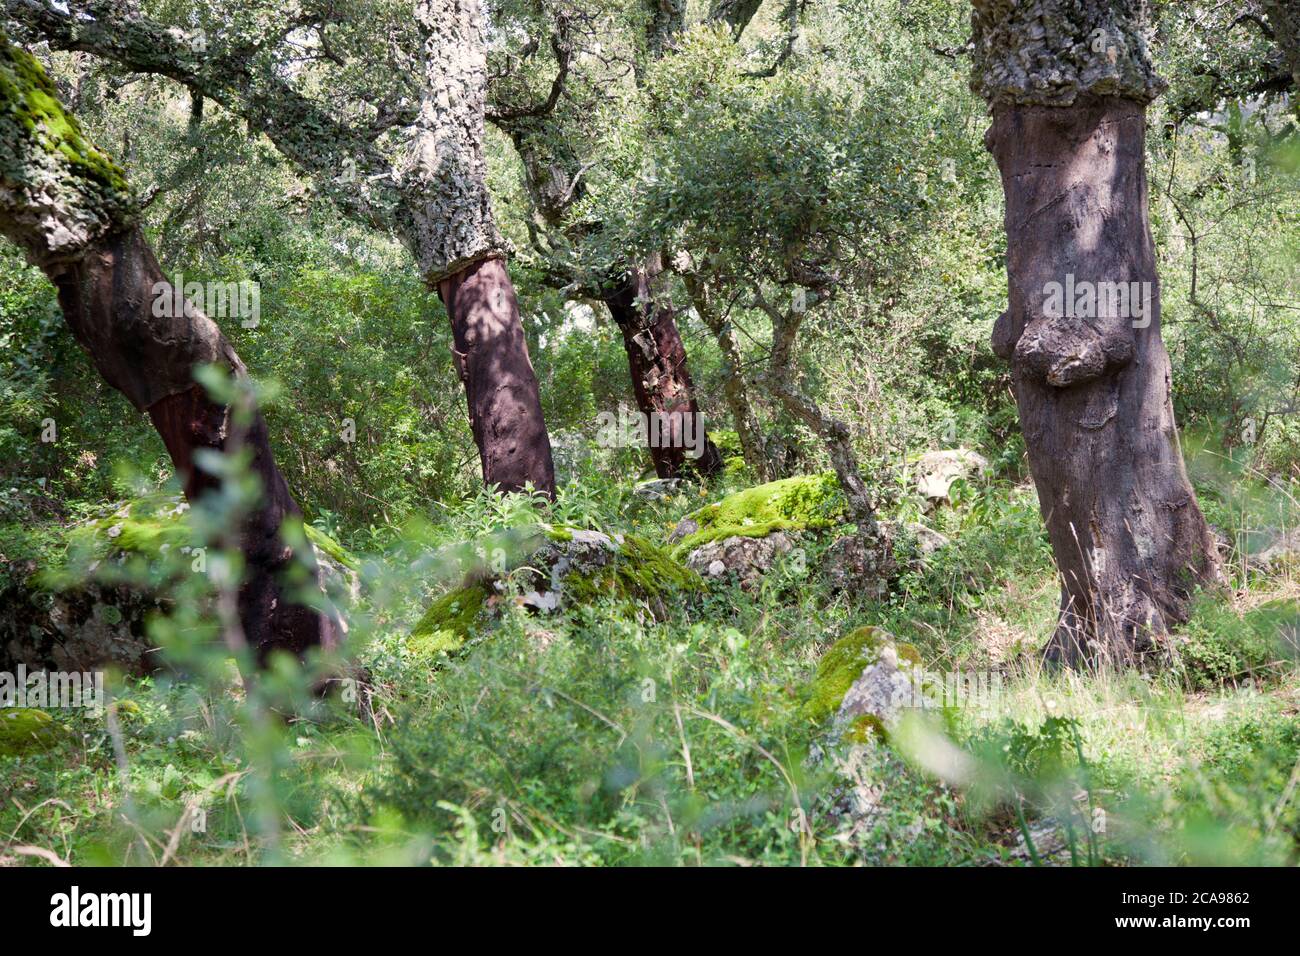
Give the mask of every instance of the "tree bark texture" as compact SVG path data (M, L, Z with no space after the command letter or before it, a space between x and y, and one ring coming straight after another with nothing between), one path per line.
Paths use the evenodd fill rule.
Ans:
M466 392L471 426L480 453L484 482L504 492L521 491L528 484L554 499L555 481L551 448L541 413L538 381L530 360L519 315L517 299L503 260L499 258L484 259L443 280L438 289L452 321L454 360Z
M648 419L652 416L668 425L668 443L652 441L648 450L659 478L680 477L690 466L705 476L721 472L723 465L721 454L704 429L686 361L686 354L671 306L661 301L662 270L660 257L655 255L626 275L621 283L606 296L605 301L622 334L638 409ZM703 439L702 450L698 457L692 457L684 441L687 433Z
M135 222L134 203L121 170L86 140L75 118L65 112L40 64L0 35L0 232L17 243L56 286L62 311L73 334L107 382L153 419L191 499L196 498L210 481L193 467L193 453L201 447L224 450L231 437L230 409L211 402L192 378L196 365L221 363L239 377L246 374L243 365L214 322L194 308L155 310L155 289L166 279ZM329 617L290 601L278 581L293 555L278 533L284 517L300 513L274 462L263 421L258 414L241 440L254 451L253 468L263 482L263 498L239 534L247 569L238 600L245 637L261 658L275 648L301 654L311 647L336 645L335 625Z
M65 11L36 0L0 0L7 12L58 49L83 51L106 57L133 71L167 76L243 117L251 130L265 134L286 158L314 177L314 186L352 220L397 234L409 250L431 289L486 259L507 257L511 249L496 227L485 179L483 144L487 71L481 6L477 0L418 0L413 21L421 45L414 51L395 51L394 62L406 69L407 53L415 53L417 101L356 104L369 121L349 122L278 70L267 36L256 28L247 33L234 23L200 50L185 29L154 21L123 0L68 0ZM517 369L530 364L522 332L500 343L517 350L502 364ZM546 434L539 404L526 409L528 432ZM387 130L402 146L400 158L395 164L380 141ZM536 487L553 489L553 478L544 470L528 476ZM348 68L397 69L397 65L348 62ZM489 431L510 431L512 423L488 422ZM485 405L479 396L466 394L470 408Z
M1170 397L1170 362L1160 335L1159 286L1149 222L1145 151L1145 104L1163 88L1146 57L1137 3L1050 2L1021 5L976 0L976 87L992 104L993 121L985 142L999 165L1005 196L1009 308L994 324L993 351L1009 361L1032 472L1061 580L1060 618L1047 652L1049 659L1073 664L1102 661L1128 663L1153 648L1153 639L1186 619L1192 590L1221 580L1216 549L1186 474ZM1104 289L1121 285L1134 293L1127 310L1103 305Z
M504 262L511 249L495 224L487 185L484 149L487 64L482 12L478 0L417 0L415 17L421 35L424 76L422 99L408 163L402 172L404 233L428 284L438 289L451 319L457 370L465 389L471 425L480 454L484 482L504 492L519 491L528 483L554 499L555 481L550 443L542 413L539 389L520 319L517 298Z

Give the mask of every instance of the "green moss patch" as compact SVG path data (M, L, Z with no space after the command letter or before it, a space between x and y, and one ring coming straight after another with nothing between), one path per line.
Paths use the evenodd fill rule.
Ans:
M619 548L609 564L590 572L571 572L564 581L565 589L571 600L583 601L602 595L631 600L659 600L674 591L704 591L705 585L699 574L683 565L666 551L638 535L627 534L614 538Z
M361 567L359 559L325 532L309 524L304 524L303 528L307 539L317 548L337 563L351 570L357 570Z
M572 564L558 587L564 602L583 604L599 598L652 601L660 606L670 593L703 591L706 585L697 573L683 566L664 550L638 535L606 536L604 548L597 544L585 553L581 549L539 560L542 551L548 547L567 551L567 545L577 540L576 529L560 527L540 527L535 534L524 536L533 548L516 554L508 567L499 569L498 577L526 565L537 565L539 575L534 586L541 592L552 587L546 570L555 560L567 558ZM440 597L427 609L407 638L407 646L422 656L454 653L466 646L493 594L492 577L480 576L486 567L479 561L461 586ZM464 546L457 550L473 550L473 546Z
M918 651L910 644L896 642L891 634L876 626L865 626L853 630L832 645L819 662L816 673L808 688L805 711L810 718L819 722L835 713L839 708L846 694L865 668L878 661L883 650L892 644L899 659L921 667L922 661Z
M452 591L437 600L430 606L412 631L408 640L408 646L421 656L431 656L443 653L450 653L460 649L470 637L474 625L489 595L488 587L483 584L472 584Z
M685 518L699 526L675 545L671 554L678 559L709 542L734 536L763 537L777 530L824 530L842 523L847 508L834 472L787 478L742 490L692 513Z
M128 193L124 171L89 142L76 119L63 108L56 88L39 62L30 54L10 44L4 33L0 31L0 109L8 118L16 119L28 136L34 139L46 153L60 155L79 177L93 181L113 193Z
M52 749L67 738L69 732L45 711L29 708L2 708L0 712L0 757L15 756Z

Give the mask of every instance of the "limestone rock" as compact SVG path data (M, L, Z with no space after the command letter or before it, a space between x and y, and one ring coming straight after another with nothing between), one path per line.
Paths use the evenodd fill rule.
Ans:
M734 536L708 543L690 553L685 566L711 579L717 579L729 574L736 574L742 588L747 590L755 586L772 567L779 557L790 552L795 545L796 535L778 530L763 537Z
M918 492L932 502L941 502L947 500L951 486L957 479L967 479L987 473L990 466L984 457L969 449L959 448L927 452L916 461L916 487Z

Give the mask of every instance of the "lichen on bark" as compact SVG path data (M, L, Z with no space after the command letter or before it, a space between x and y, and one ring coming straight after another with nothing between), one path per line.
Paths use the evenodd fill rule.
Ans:
M1123 97L1145 104L1156 98L1167 85L1156 73L1147 47L1147 0L988 0L974 0L972 18L974 67L971 88L991 104L1069 106L1082 94Z
M512 250L495 223L486 182L486 162L483 149L487 79L487 59L479 0L417 0L414 17L421 35L424 83L419 112L407 160L401 173L401 190L409 200L399 214L402 229L427 282L432 286L481 260L507 257Z
M56 88L38 61L29 53L12 45L0 30L0 218L11 223L10 236L22 246L33 264L42 265L77 256L95 240L132 221L136 208L122 170L88 141L75 118L60 105Z

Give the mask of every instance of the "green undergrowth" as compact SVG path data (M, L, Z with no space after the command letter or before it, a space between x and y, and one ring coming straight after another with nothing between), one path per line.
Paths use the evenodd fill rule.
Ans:
M456 651L465 644L471 635L473 626L489 596L489 588L480 582L452 590L432 603L411 631L409 645L418 653L429 656Z
M1272 680L1293 667L1300 658L1300 602L1293 598L1275 599L1241 613L1220 595L1202 594L1194 603L1191 616L1171 642L1178 672L1193 690L1202 690L1229 683Z
M701 496L660 503L590 500L542 526L531 506L507 501L490 507L520 510L505 532L498 512L437 528L444 545L430 564L413 564L422 589L383 605L374 575L351 619L367 650L379 728L346 713L247 734L236 677L225 667L226 685L200 685L182 675L119 682L112 697L139 706L119 714L135 817L124 829L119 763L102 717L55 715L71 731L53 747L0 757L0 797L19 786L24 808L56 796L77 813L49 804L26 819L9 804L0 807L0 830L27 844L55 846L73 862L150 859L137 832L155 834L164 847L187 802L207 792L208 832L184 836L176 860L188 864L245 862L772 865L1113 863L1296 860L1296 819L1285 795L1294 755L1299 680L1251 641L1290 616L1285 593L1243 612L1224 602L1198 604L1181 651L1198 673L1044 673L1029 656L1002 660L992 700L947 707L922 737L857 726L830 745L834 714L852 683L890 641L902 660L938 675L971 667L968 647L993 620L1016 622L1017 606L1044 587L1039 537L1015 488L996 482L929 519L951 542L884 603L828 592L814 565L782 567L780 586L704 585L656 542ZM597 526L620 543L610 560L562 582L573 598L542 614L516 600L539 584L538 550L566 547ZM148 549L166 541L146 509L93 516L95 536L126 520L142 526L118 533ZM858 820L844 815L855 772L875 812ZM434 586L431 568L456 571ZM270 762L273 779L251 772ZM350 555L366 569L377 559ZM1021 846L1032 829L1034 853Z

